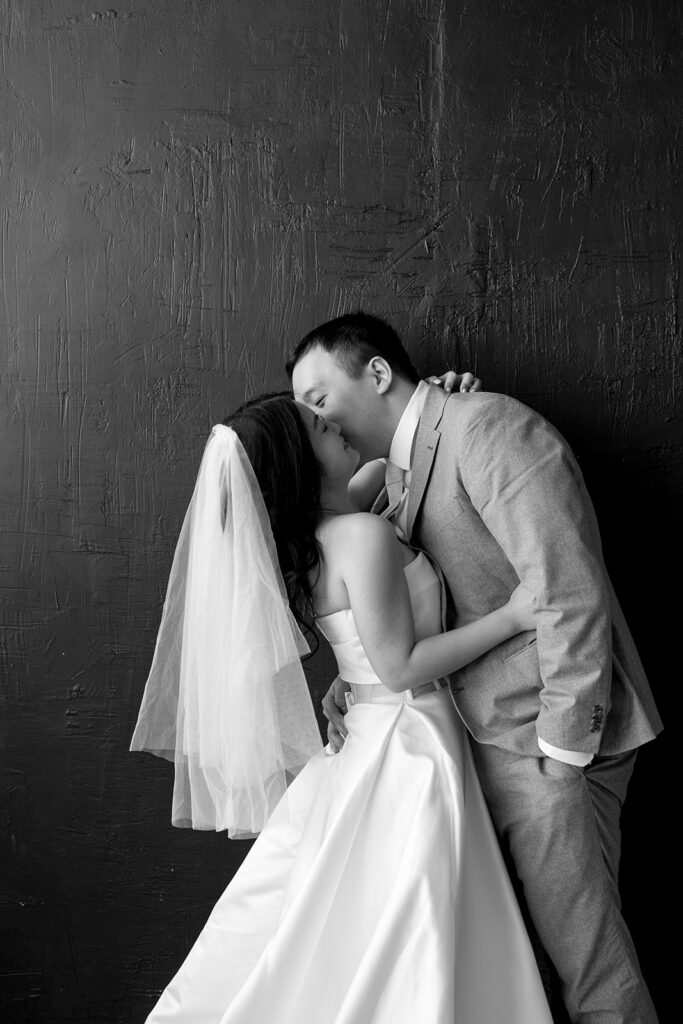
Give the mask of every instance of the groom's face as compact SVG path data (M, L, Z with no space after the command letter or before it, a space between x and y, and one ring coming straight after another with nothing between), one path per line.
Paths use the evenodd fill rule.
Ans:
M380 410L371 373L362 373L360 378L356 379L339 363L334 355L319 347L312 347L295 365L292 376L292 384L295 400L314 410L319 415L338 424L344 437L361 456L363 462L382 454L375 451Z

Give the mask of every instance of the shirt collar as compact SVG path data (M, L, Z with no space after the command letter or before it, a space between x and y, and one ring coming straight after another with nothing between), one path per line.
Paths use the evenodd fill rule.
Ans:
M389 461L404 471L410 471L413 442L430 386L425 381L421 380L407 405L399 422L392 440L389 455Z

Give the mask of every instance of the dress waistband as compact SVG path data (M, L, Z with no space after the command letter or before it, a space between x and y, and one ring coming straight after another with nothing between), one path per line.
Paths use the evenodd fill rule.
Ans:
M411 702L417 698L426 694L437 691L448 686L448 680L440 679L399 692L393 692L381 684L357 684L351 683L351 690L346 693L347 710L358 703L394 703Z

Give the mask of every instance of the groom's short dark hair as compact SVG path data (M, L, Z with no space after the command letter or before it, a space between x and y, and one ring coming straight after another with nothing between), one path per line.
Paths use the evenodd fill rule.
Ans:
M384 358L394 373L413 383L419 382L419 376L412 363L395 330L383 318L360 312L338 316L311 331L294 347L286 364L287 375L291 378L296 363L313 348L319 347L334 355L350 376L356 379L360 377L364 366L376 355Z

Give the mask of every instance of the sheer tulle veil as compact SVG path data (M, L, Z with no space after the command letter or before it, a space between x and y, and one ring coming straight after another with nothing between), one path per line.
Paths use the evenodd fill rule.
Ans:
M231 838L259 833L293 776L323 746L300 659L309 650L289 607L266 508L246 452L231 427L215 426L205 448L196 484L175 552L153 660L130 750L145 750L175 762L172 820L174 825L228 831Z

